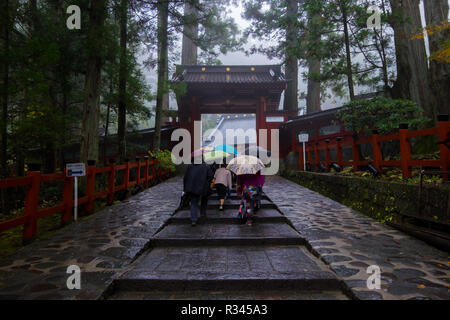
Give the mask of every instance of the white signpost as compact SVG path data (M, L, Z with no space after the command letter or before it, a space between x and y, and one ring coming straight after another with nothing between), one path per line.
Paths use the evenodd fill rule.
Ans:
M303 155L304 171L306 171L306 158L305 143L308 142L309 138L309 135L307 134L299 134L298 136L299 142L302 142L303 144Z
M66 171L67 177L74 177L74 219L76 222L78 217L77 215L78 193L78 188L77 177L84 176L86 175L85 167L85 163L68 163L66 166Z

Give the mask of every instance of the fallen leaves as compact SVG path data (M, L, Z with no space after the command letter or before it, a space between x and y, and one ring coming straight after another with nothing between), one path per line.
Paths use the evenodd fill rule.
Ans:
M426 288L426 286L422 284L417 286L418 289L422 289Z

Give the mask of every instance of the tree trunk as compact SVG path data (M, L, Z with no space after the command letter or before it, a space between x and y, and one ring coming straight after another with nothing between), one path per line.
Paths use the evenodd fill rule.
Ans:
M192 39L198 38L198 22L191 21L189 18L188 24L185 24L183 28L182 51L182 65L197 65L197 46ZM185 17L188 16L192 16L193 20L197 17L197 11L195 7L191 5L190 1L185 1L184 13Z
M449 114L450 110L450 64L442 62L441 63L432 60L430 63L429 74L430 86L436 101L436 114ZM425 0L424 2L426 22L427 26L436 25L441 25L442 21L446 21L448 19L449 5L447 0ZM431 54L441 49L441 45L450 38L450 30L444 30L444 31L433 33L432 35L428 35L430 50Z
M307 88L307 95L306 99L307 113L312 113L321 111L321 83L312 79L310 75L316 76L320 75L321 69L321 62L320 58L307 54L307 61L309 74ZM319 25L318 27L320 16L319 12L308 12L308 32L309 42L315 44L320 44L321 38L320 32L318 32Z
M103 160L105 167L107 164L107 150L108 140L109 128L110 116L111 106L111 102L108 102L107 109L107 113L105 123L105 129L103 143L103 152L102 150L103 156ZM113 79L111 76L109 90L110 96L112 95L113 91Z
M2 95L2 110L1 133L1 173L2 177L6 177L8 172L7 167L7 134L8 112L9 70L9 29L10 25L9 18L9 0L5 0L3 9L4 21L2 24L3 28L4 42L3 82Z
M393 90L393 96L397 98L408 99L413 101L424 110L424 115L435 121L436 111L428 79L428 67L425 47L425 43L423 39L411 39L422 27L419 5L420 0L406 0L400 1L394 0L390 0L392 11L391 25L394 30L394 38L396 51L397 69L397 78Z
M9 80L9 28L10 24L9 9L9 0L5 0L1 15L5 15L2 23L4 39L4 46L3 77L2 100L1 137L1 145L0 158L1 171L0 173L3 178L6 178L8 174L7 163L7 133L8 111L8 102ZM8 214L10 209L6 200L7 198L6 189L0 189L1 205L1 213Z
M284 104L283 109L287 111L298 111L298 59L295 57L293 49L298 36L298 29L295 25L298 11L298 2L294 0L287 0L287 8L288 22L286 26L286 38L287 46L285 50L285 75L289 82L286 90L285 91Z
M344 29L344 37L346 52L346 72L348 84L350 100L353 101L355 98L354 86L353 77L352 66L350 46L350 41L348 27L348 16L347 9L345 5L341 0L340 3L342 15L342 21Z
M119 163L123 162L126 156L126 89L127 67L127 30L128 0L121 0L120 7L120 50L121 48L120 57L119 88L118 118L118 153Z
M99 138L99 119L100 109L99 104L103 43L103 27L107 12L106 7L107 0L91 0L90 5L88 39L88 58L84 92L83 113L82 129L80 158L82 162L87 162L87 160L98 160Z
M167 88L168 80L168 36L167 32L168 26L168 1L163 0L159 0L157 5L158 11L158 73L157 96L155 118L155 130L153 144L153 150L156 151L160 150L161 138L161 124L163 109L164 94L168 92Z
M309 78L308 81L307 94L307 98L306 102L307 106L307 113L312 113L321 111L321 83ZM320 74L321 68L321 61L315 58L309 58L308 61L309 73Z

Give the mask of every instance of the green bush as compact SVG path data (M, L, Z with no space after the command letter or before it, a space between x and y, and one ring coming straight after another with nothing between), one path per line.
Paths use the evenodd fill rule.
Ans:
M341 110L337 111L337 118L341 121L350 129L358 133L371 133L371 130L377 130L382 134L387 134L398 129L400 124L407 123L411 129L416 129L425 127L429 124L431 120L423 116L423 110L410 101L406 100L398 100L382 97L376 97L369 100L363 100L353 101L345 105Z
M169 169L173 172L174 170L175 172L175 166L172 161L171 155L171 151L169 150L159 150L155 152L149 151L148 152L150 156L151 157L155 157L158 161L156 168L164 170Z

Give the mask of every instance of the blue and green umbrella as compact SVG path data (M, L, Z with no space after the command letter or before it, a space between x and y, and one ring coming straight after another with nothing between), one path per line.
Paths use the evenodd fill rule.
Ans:
M220 151L225 152L231 154L237 155L238 153L238 151L232 146L224 144L222 144L214 147L214 151Z

